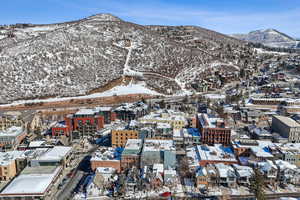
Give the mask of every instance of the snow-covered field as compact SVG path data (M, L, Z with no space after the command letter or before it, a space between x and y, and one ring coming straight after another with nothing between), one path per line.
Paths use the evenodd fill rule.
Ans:
M159 93L150 89L146 88L145 83L141 82L142 83L135 84L123 85L117 86L111 89L101 93L96 93L89 95L82 96L76 97L64 97L58 98L60 97L54 98L44 99L40 99L16 101L10 104L6 104L0 105L0 107L13 106L22 104L27 103L32 103L47 102L64 101L74 99L86 99L103 97L107 97L116 95L120 95L139 94L160 95L163 95Z

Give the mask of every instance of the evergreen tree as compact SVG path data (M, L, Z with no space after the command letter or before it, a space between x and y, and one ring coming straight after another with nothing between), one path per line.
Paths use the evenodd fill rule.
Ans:
M259 170L255 168L254 170L254 174L251 181L251 186L250 186L252 191L253 191L255 196L257 200L266 200L266 198L263 190L264 186L264 179L263 175Z

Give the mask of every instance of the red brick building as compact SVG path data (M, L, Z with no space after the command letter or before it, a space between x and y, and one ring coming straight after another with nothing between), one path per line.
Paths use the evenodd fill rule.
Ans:
M217 118L211 117L206 114L200 114L196 116L197 122L197 127L199 130L201 134L201 140L203 144L210 144L208 145L219 144L228 145L230 144L231 134L231 129L227 127L226 126L224 120L220 118Z

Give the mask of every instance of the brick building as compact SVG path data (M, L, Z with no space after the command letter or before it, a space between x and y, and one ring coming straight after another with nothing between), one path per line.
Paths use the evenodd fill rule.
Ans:
M220 144L229 145L230 143L231 133L231 129L225 126L225 123L223 119L219 118L214 118L202 113L196 116L197 120L197 127L199 130L201 134L201 140L203 144L209 144L211 145L216 144Z
M111 136L112 146L115 147L124 147L128 139L138 139L139 137L139 132L137 130L119 129L117 130L112 130L111 132Z
M100 148L95 152L90 161L92 170L96 170L99 167L110 167L116 169L117 173L121 171L121 166L120 157L116 157L115 154L115 152L113 148Z

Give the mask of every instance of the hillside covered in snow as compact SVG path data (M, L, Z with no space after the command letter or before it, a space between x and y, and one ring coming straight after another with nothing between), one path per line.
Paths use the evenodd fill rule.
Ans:
M60 97L85 95L98 88L104 87L114 81L126 76L144 81L147 88L163 94L174 94L191 90L191 84L202 79L205 74L212 68L227 67L234 71L238 71L242 68L249 67L255 62L256 55L254 50L250 48L243 42L216 32L198 27L188 26L143 26L124 21L114 16L107 14L99 14L81 20L57 24L43 25L19 24L0 27L0 103L6 103L22 99L29 99L51 97Z
M247 34L233 34L232 36L238 39L239 39L255 43L261 43L265 45L270 47L283 48L300 48L300 42L293 38L277 30L273 29L267 29L263 30L259 30L250 32Z

